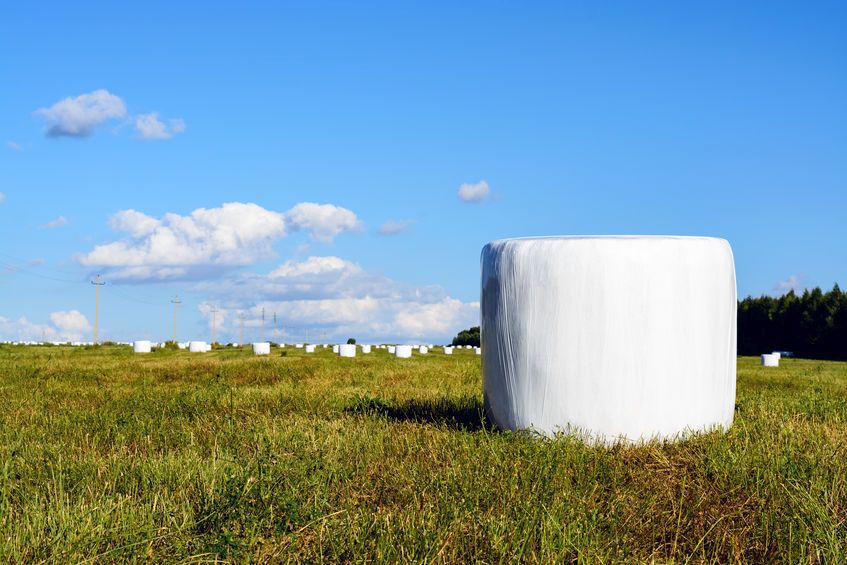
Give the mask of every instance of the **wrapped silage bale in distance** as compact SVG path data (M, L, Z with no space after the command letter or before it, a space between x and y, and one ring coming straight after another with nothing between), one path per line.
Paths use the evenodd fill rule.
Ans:
M367 354L371 353L371 345L363 345L361 346L362 352L363 354Z
M395 354L396 348L396 346L389 345L387 348L389 354Z
M474 350L475 354L477 355L481 355L481 347L475 347Z
M356 344L342 344L338 346L338 353L340 357L356 357Z
M300 349L304 347L304 344L300 343L296 343L298 344L295 344L295 348L296 348Z
M419 353L422 354L427 354L429 350L430 349L426 346L420 346L418 349Z
M199 353L207 351L206 346L206 342L200 341L189 341L189 352L194 353Z
M286 346L286 344L284 343L279 343L278 346L280 348L285 348Z
M150 353L152 346L150 340L139 340L134 342L133 343L133 349L134 353Z
M397 358L410 358L412 355L412 345L398 345L393 349L395 349L394 353Z
M178 342L177 345L178 349L183 350L181 349L186 349L188 346L188 342Z
M761 365L767 367L778 367L779 365L780 357L773 354L761 354Z
M314 353L315 351L315 345L306 345L305 348L305 352L308 353Z
M452 355L453 353L453 348L448 346L445 346L443 349L444 354L447 355Z
M775 356L777 360L780 360L781 358L781 352L775 351L770 354L774 356Z
M490 419L504 429L531 429L546 434L577 429L594 441L676 439L688 432L730 427L733 418L736 378L736 292L734 263L730 245L723 238L611 236L530 238L494 241L482 248L481 322L484 405Z
M337 344L332 346L332 352L338 354L339 352L339 344L338 346Z
M254 355L270 355L270 342L257 342L252 344L252 348Z

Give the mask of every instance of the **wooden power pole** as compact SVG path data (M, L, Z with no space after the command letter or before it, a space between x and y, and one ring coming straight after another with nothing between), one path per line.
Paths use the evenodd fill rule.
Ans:
M95 286L95 317L93 329L93 343L96 345L98 342L99 320L99 301L100 287L106 284L105 282L101 282L101 278L98 273L95 280L90 283Z
M212 318L212 339L211 343L214 344L216 341L216 314L219 310L215 307L211 310Z
M173 305L173 343L176 344L177 342L177 308L181 301L177 295L171 302Z

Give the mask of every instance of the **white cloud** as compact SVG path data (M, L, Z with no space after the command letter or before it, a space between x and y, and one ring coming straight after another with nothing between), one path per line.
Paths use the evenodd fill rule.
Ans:
M388 236L397 235L408 231L415 222L414 220L401 220L397 221L393 220L389 220L381 225L378 229L378 234Z
M257 327L260 323L261 309L265 308L266 320L271 320L274 312L287 329L287 340L306 340L307 334L315 341L326 332L327 336L339 339L350 336L372 340L447 340L460 330L478 324L479 306L477 302L466 303L451 297L440 287L409 285L365 270L355 263L333 256L312 256L303 261L287 261L266 275L244 275L233 279L200 285L195 289L213 297L222 305L221 310L230 312L229 318L233 323L229 332L236 332L238 319L232 312L246 312L248 327ZM278 334L275 339L281 340L283 336Z
M91 330L91 326L86 317L80 312L76 310L52 312L49 316L50 324L39 324L31 322L25 317L14 320L0 316L0 339L6 340L35 341L81 341L88 338Z
M347 209L329 204L321 204L307 202L298 204L285 213L285 219L289 224L291 231L303 230L308 231L312 238L323 241L328 241L343 232L355 232L361 230L361 223L355 214Z
M12 141L7 141L6 146L10 149L16 151L22 151L24 147L20 144L16 142Z
M40 228L45 229L53 229L62 227L68 225L69 221L63 216L58 216L58 217L45 224L41 225Z
M91 331L91 325L85 316L77 310L72 310L68 311L58 311L50 314L50 319L52 323L62 335L70 335L77 336Z
M121 98L110 93L106 90L100 89L87 94L83 94L74 98L68 97L56 103L51 107L37 109L36 113L45 119L49 125L45 135L51 137L88 137L96 127L109 120L124 118L127 114L126 106Z
M181 119L173 119L169 121L170 127L158 119L158 113L152 112L148 114L142 114L135 117L135 126L139 138L147 140L165 140L185 131L185 122Z
M783 295L793 290L795 293L800 294L808 288L805 275L791 275L784 280L779 281L774 287L773 290L777 295Z
M185 216L168 212L161 218L155 218L134 210L119 211L109 219L112 229L127 234L127 238L98 246L78 259L84 265L112 269L108 274L112 279L144 281L149 280L199 279L224 270L248 265L273 256L272 243L294 231L305 230L315 239L330 240L340 233L359 230L360 221L352 211L329 204L301 203L286 212L271 211L252 203L225 203L220 208L198 209Z
M465 183L460 186L457 193L459 199L465 202L471 203L480 202L488 198L490 191L488 183L483 179L479 182L474 184Z

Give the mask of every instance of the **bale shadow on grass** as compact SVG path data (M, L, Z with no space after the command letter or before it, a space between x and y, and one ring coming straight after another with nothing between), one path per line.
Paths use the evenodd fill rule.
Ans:
M383 417L389 420L400 422L412 422L446 427L452 429L465 431L494 430L493 424L486 418L482 402L478 398L469 396L452 399L446 398L427 400L411 400L399 402L387 402L377 397L363 396L344 409L347 414L364 415L375 417Z

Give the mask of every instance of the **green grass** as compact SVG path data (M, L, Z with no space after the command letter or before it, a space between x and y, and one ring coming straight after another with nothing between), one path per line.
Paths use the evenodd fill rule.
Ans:
M763 369L751 358L740 358L735 424L727 434L714 433L667 445L588 447L573 438L542 439L491 430L482 419L479 358L468 351L398 360L381 351L354 359L339 359L326 350L308 356L298 349L259 359L244 351L226 349L196 356L177 350L134 356L128 348L0 347L0 562L157 561L362 561L509 562L517 560L551 562L847 562L847 364L784 359L779 369Z

